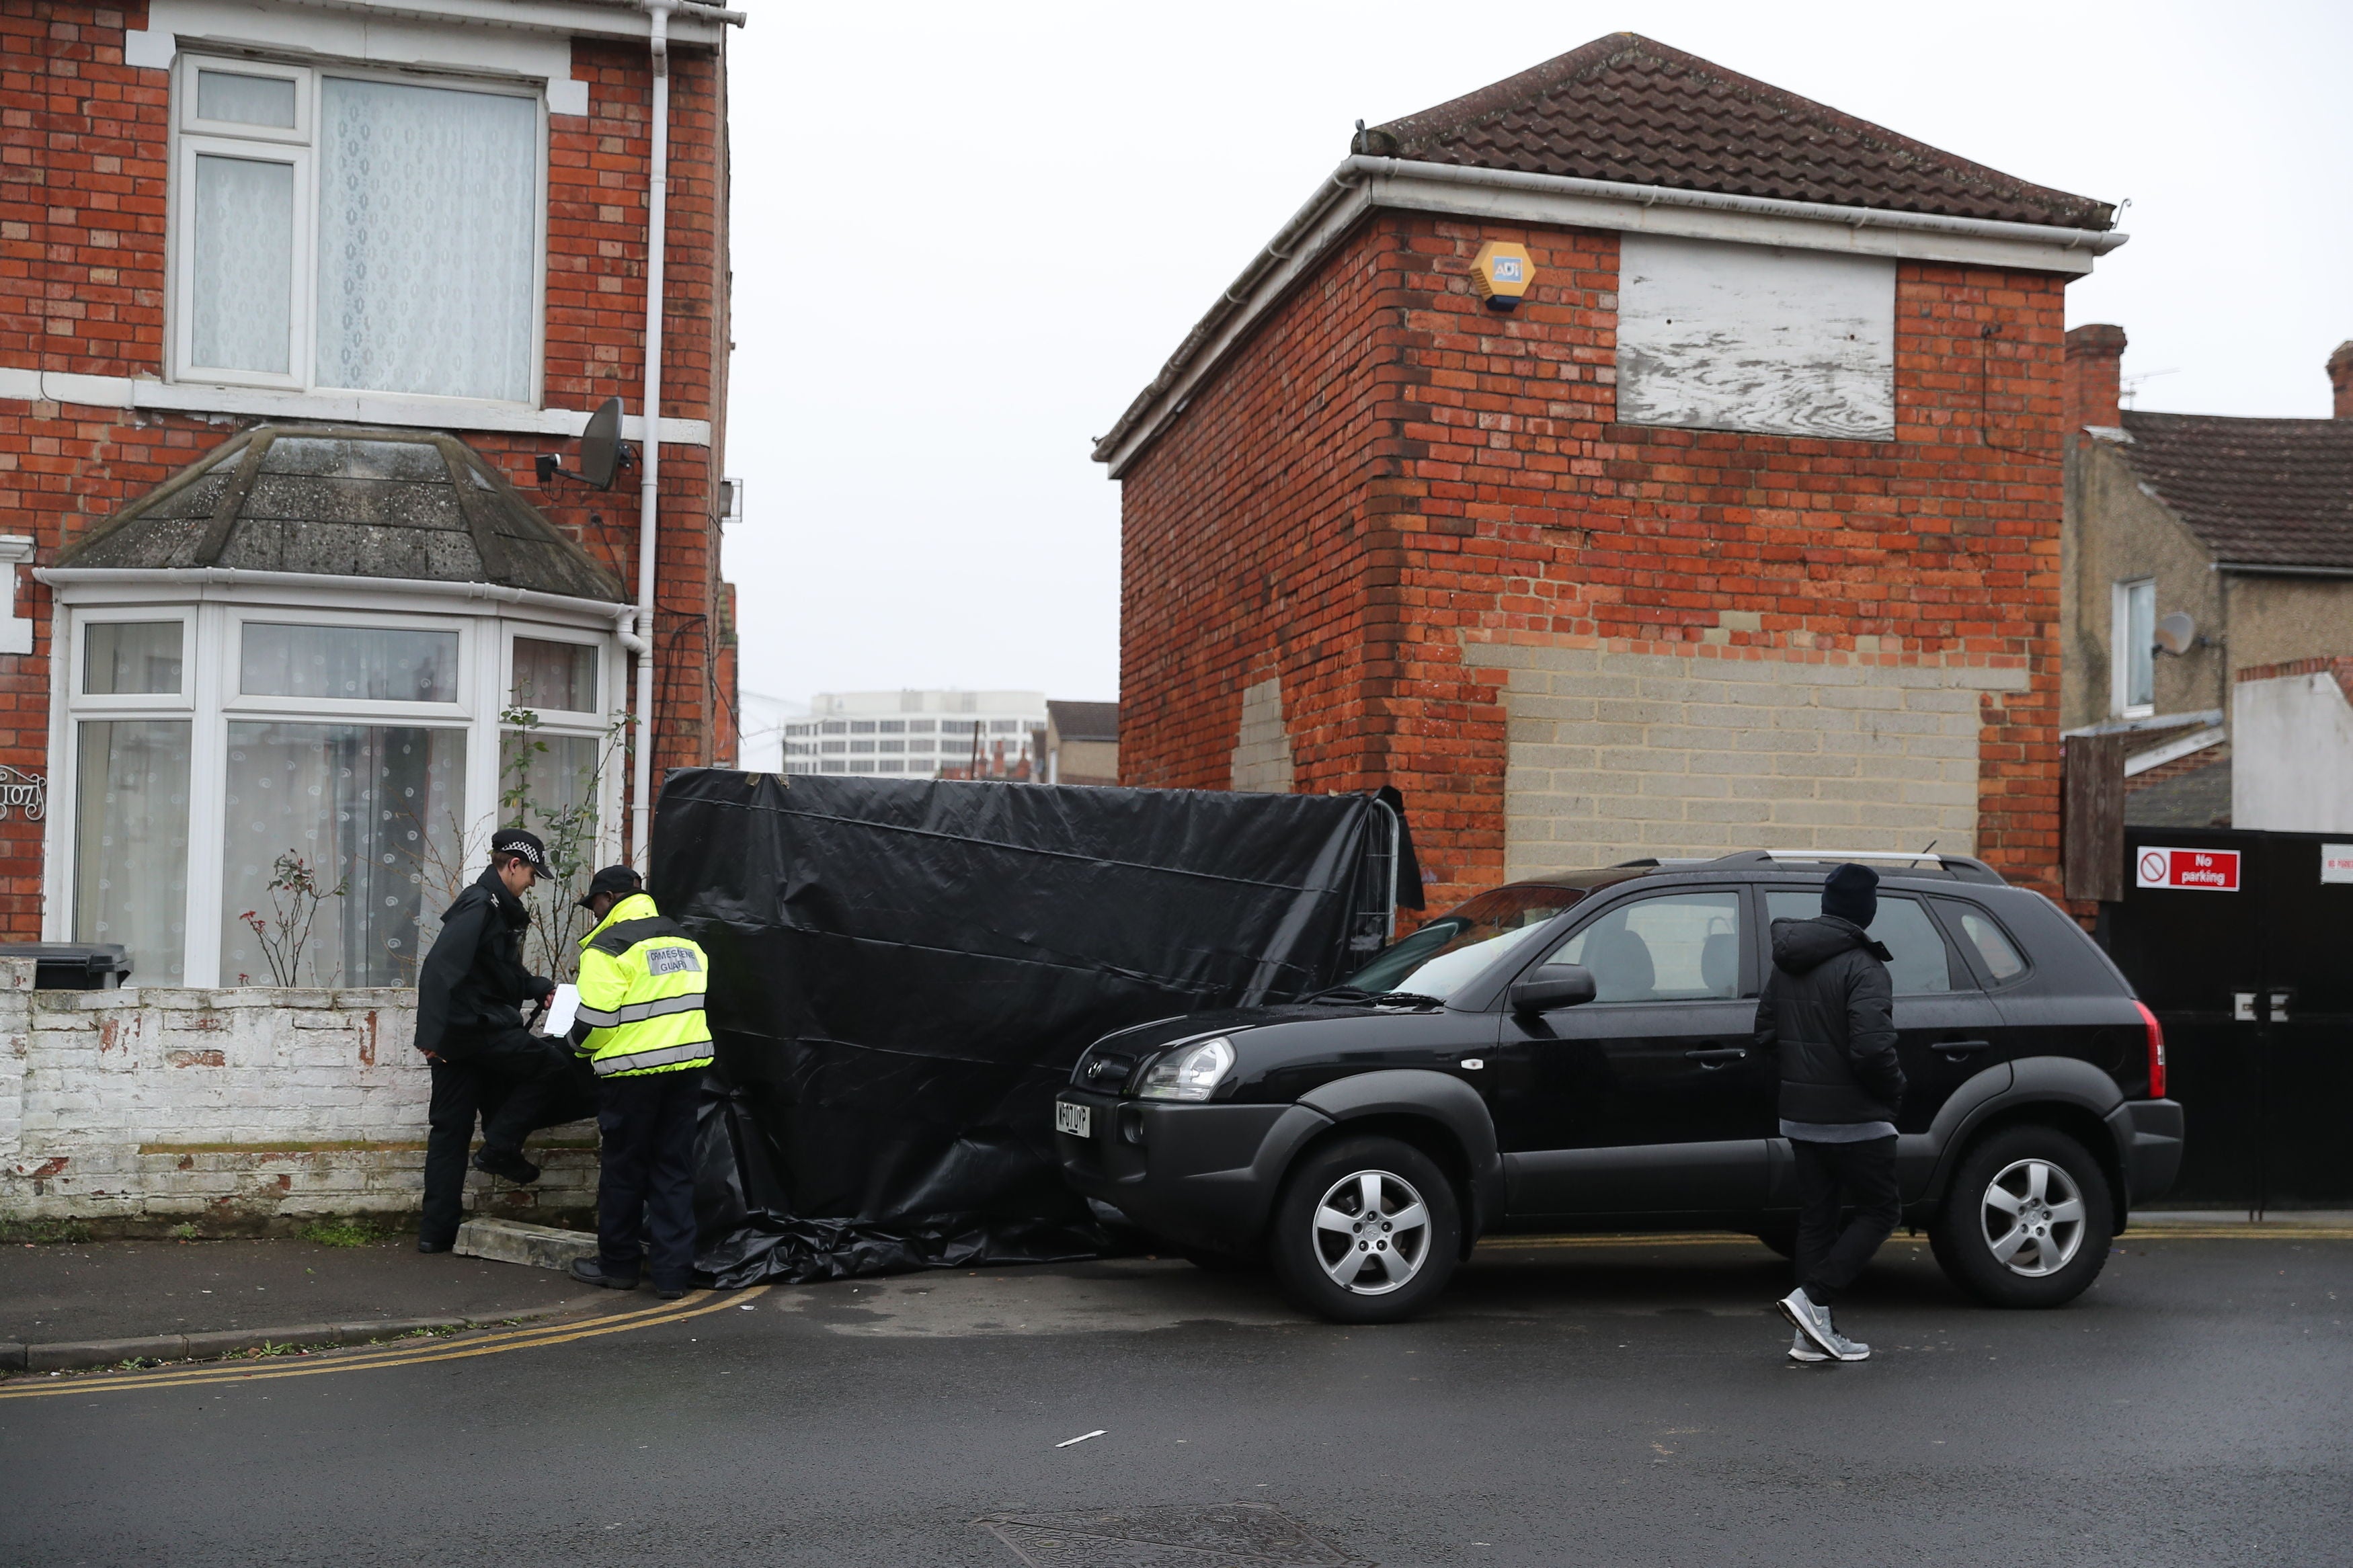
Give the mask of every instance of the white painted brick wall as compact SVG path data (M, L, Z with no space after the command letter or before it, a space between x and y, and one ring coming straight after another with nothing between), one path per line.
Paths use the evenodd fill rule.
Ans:
M254 987L210 991L152 988L87 992L34 991L29 960L0 960L0 1218L191 1219L246 1224L330 1215L412 1213L419 1205L430 1074L413 1047L415 993L408 989L299 990ZM583 1122L533 1135L532 1153L546 1173L533 1188L519 1190L470 1173L468 1206L583 1208L594 1205L595 1124Z
M1507 670L1506 876L1515 878L1651 857L1707 856L1750 848L1918 849L1933 840L1946 852L1972 853L1978 814L1979 693L2023 689L2025 672L1964 663L1873 663L1799 650L1770 650L1766 658L1631 651L1623 647L1474 644L1465 647L1471 663Z

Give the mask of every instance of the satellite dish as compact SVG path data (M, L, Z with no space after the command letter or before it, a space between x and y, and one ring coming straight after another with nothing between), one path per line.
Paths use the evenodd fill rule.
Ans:
M619 397L607 397L590 418L581 437L580 468L577 471L562 467L554 456L543 454L534 460L540 485L547 486L558 474L600 489L610 489L620 467L636 459L633 448L620 438L622 403Z
M2157 647L2169 654L2183 655L2193 646L2196 635L2194 619L2185 612L2173 612L2160 618L2156 625L2154 636Z

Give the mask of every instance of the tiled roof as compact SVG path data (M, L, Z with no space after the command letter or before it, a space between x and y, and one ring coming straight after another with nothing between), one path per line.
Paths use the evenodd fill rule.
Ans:
M1613 34L1467 96L1366 132L1358 150L1374 155L1749 196L2079 228L2110 228L2115 210L2105 204L2024 182L1634 34Z
M578 598L626 602L621 585L465 443L445 433L396 429L264 426L239 433L62 551L56 564L91 568L227 568L360 577L492 584Z
M2269 419L2126 411L2120 417L2132 440L2116 447L2137 474L2221 561L2256 565L2353 569L2353 419Z
M1118 704L1114 702L1092 702L1050 700L1046 706L1060 740L1116 742L1118 738Z

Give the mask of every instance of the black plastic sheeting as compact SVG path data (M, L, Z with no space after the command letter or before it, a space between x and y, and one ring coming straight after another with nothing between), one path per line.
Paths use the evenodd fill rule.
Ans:
M671 774L658 803L650 892L710 953L709 1014L718 1058L702 1118L697 1268L726 1286L1098 1255L1113 1240L1060 1177L1051 1153L1051 1098L1085 1047L1109 1031L1180 1013L1287 999L1332 984L1377 946L1390 880L1388 816L1369 795L1292 795L778 775L689 769Z

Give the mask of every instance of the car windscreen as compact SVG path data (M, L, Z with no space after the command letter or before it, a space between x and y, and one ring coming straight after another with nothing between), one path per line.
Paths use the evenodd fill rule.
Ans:
M1537 931L1555 916L1585 896L1585 889L1522 885L1487 891L1391 945L1343 984L1365 993L1407 992L1442 999Z

